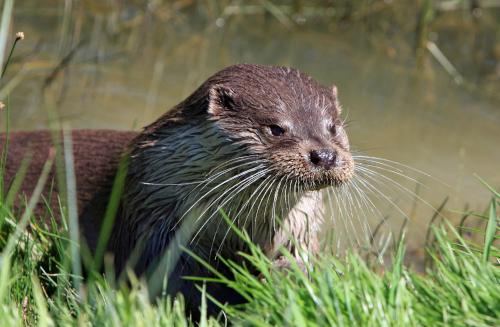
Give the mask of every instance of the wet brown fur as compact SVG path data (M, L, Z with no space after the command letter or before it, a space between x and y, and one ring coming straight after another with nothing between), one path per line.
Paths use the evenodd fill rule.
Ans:
M272 258L281 245L296 253L294 243L289 241L288 236L296 237L299 243L314 252L317 248L317 232L322 219L308 211L322 200L314 199L316 190L325 186L342 184L352 176L353 166L348 142L340 117L340 108L335 87L325 88L308 76L291 68L250 65L237 65L226 68L208 79L190 96L146 128L131 141L126 151L122 151L135 134L104 131L79 131L73 132L81 223L91 246L95 246L95 238L109 196L110 182L121 153L129 154L130 162L123 196L110 241L109 250L114 254L118 271L123 269L131 254L138 246L141 250L134 268L141 275L157 265L171 243L185 245L198 255L217 266L217 255L241 262L238 252L249 250L229 230L219 217L203 216L203 209L214 203L228 209L237 218L242 205L259 186L259 181L271 179L270 189L277 192L269 194L265 201L274 202L284 219L283 225L277 228L266 208L260 212L260 206L249 212L250 220L237 219L236 225L249 230L254 242L261 246ZM217 186L241 172L242 176L236 181L248 178L244 167L224 175L206 186L215 193L192 208L188 206L203 198L203 189L193 186L214 172L214 168L229 159L254 155L258 160L249 168L262 165L262 172L236 199L235 208L215 198L234 185L230 183L215 192ZM211 275L187 254L181 254L178 263L171 267L169 293L183 292L189 309L196 310L199 304L199 295L193 284L182 279L183 275ZM9 168L17 165L31 139L36 149L36 169L31 169L24 191L30 192L30 185L34 185L50 144L50 137L42 132L34 134L14 134L11 147L16 150L9 162ZM328 148L335 150L343 163L329 170L312 167L308 157L311 150ZM236 293L221 285L209 284L208 291L221 301L234 303L242 300ZM293 195L287 198L277 193L281 183L289 182ZM271 125L283 126L284 136L275 137L268 131ZM181 227L186 220L195 227L195 235L187 233ZM9 181L15 169L10 168L7 173ZM187 243L179 242L183 237ZM223 266L218 266L225 274Z
M77 199L79 215L95 195L96 191L107 187L109 182L114 176L121 155L131 141L139 133L127 131L101 130L77 130L72 132L75 175L77 183ZM19 192L20 200L25 196L29 198L39 178L43 167L48 157L51 148L56 148L54 139L61 140L62 135L53 135L47 131L40 131L22 132L10 132L8 139L8 150L7 162L4 174L4 181L6 189L8 189L24 160L29 160L29 165ZM51 206L57 216L58 212L59 203L57 199L59 195L58 185L55 181L55 163L48 178L43 195L46 199L51 199ZM2 133L0 137L0 150L5 148L6 135ZM37 209L38 214L45 211L45 205L40 203Z

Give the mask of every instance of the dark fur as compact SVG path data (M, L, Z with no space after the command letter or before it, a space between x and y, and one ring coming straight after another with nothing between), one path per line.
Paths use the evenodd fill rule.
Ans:
M303 189L314 189L326 185L340 183L350 177L352 167L347 140L339 118L340 111L335 88L325 88L308 76L290 68L275 68L253 65L236 65L223 70L210 78L190 96L150 126L132 143L130 167L123 207L111 239L111 250L115 253L118 267L122 268L134 248L139 246L143 249L135 269L140 274L162 257L181 225L186 211L182 203L191 203L204 193L195 191L189 186L142 185L141 182L165 183L174 180L177 174L182 174L178 181L196 181L210 174L210 170L227 159L250 153L266 161L266 167L272 168L276 180L284 176L299 180ZM187 242L183 244L207 261L217 266L216 252L226 258L241 262L237 253L248 249L231 233L223 236L203 225L208 215L195 223L194 230L202 229L195 242ZM270 244L278 238L269 218L252 217L256 224L246 224L240 220L236 221L237 225L248 230L255 236L254 241L271 254L280 244ZM347 168L328 171L311 169L310 164L305 158L312 149L335 148L344 159ZM189 255L181 255L179 262L173 269L174 278L185 275L209 275ZM179 280L171 282L170 293L180 291L185 294L189 305L196 308L199 296L192 295L193 285ZM291 226L291 233L310 248L316 248L316 235L308 235L299 227ZM222 290L218 288L211 290L221 302L232 301L234 294L226 289ZM274 124L285 126L287 134L279 139L269 134L269 126ZM222 224L225 233L228 227L217 218L212 218L213 224ZM282 240L281 244L293 251L292 243ZM215 126L216 131L199 130L208 123L208 128ZM202 168L199 163L213 160L214 162ZM154 177L163 167L167 167L160 177ZM208 136L216 138L214 142L205 142ZM187 138L187 146L180 142L179 138ZM195 192L196 198L188 199L190 192ZM188 234L181 237L189 241L192 237ZM338 129L332 135L332 125ZM181 172L186 166L188 174ZM220 247L219 242L227 243ZM215 185L223 180L216 180ZM177 146L170 145L178 142Z
M72 132L72 138L75 161L74 165L77 184L77 196L79 213L83 212L84 208L94 197L97 190L107 189L110 180L112 180L121 155L131 141L139 133L126 131L126 132L107 130L78 130ZM4 181L7 189L12 182L23 160L29 160L29 165L19 193L20 202L25 195L29 198L39 178L44 164L48 157L51 148L57 148L54 144L54 137L49 131L34 131L32 132L11 132L9 135L7 163L4 174ZM51 199L51 205L55 214L59 214L58 198L59 194L58 186L55 180L55 164L54 164L43 194L46 199ZM0 143L1 153L5 148L6 134L0 134ZM37 208L37 213L45 212L45 207L41 202ZM61 140L62 135L55 135L56 139ZM62 150L62 144L59 145Z
M130 144L126 153L129 157L129 166L124 193L109 244L109 250L114 254L117 270L122 271L134 250L139 254L133 268L139 274L149 273L157 267L167 250L179 256L179 260L170 261L169 293L183 292L189 309L196 310L199 304L199 296L193 284L182 279L184 275L211 276L206 270L188 255L179 251L179 245L185 246L227 274L223 266L218 265L217 255L236 261L242 261L237 252L248 250L246 245L231 231L217 213L218 206L226 209L237 226L247 230L255 243L261 246L270 257L275 257L280 245L297 254L294 244L289 239L290 234L301 245L313 252L317 251L317 234L320 219L316 218L306 222L306 213L294 209L307 201L311 192L325 186L341 184L351 177L353 168L348 141L339 117L340 110L335 87L325 88L308 76L293 69L252 65L236 65L225 69L212 76L190 96L143 130ZM82 223L93 222L84 228L91 247L95 246L95 237L98 233L99 220L103 214L109 194L109 179L103 179L110 171L94 176L108 183L108 188L89 183L89 187L79 185L90 181L83 179L78 180L79 191L102 189L86 207L81 217ZM341 163L333 169L322 169L311 164L309 157L310 152L319 149L329 149L337 153ZM220 301L234 303L241 301L237 294L220 285L208 284L208 291ZM213 180L209 178L222 169L217 168L226 161L249 155L248 166L237 168ZM271 193L264 193L262 202L273 202L274 208L249 206L245 203L259 200L252 197L266 181ZM272 125L282 126L284 134L276 137L269 131ZM114 151L110 156L109 167L115 170L118 156ZM94 140L96 147L104 147L105 142ZM279 189L283 183L289 185L289 194L285 188ZM276 223L275 215L283 219L282 224ZM82 195L81 208L88 198ZM250 173L252 167L255 171L255 178ZM246 182L244 189L237 189ZM86 174L81 170L76 174Z

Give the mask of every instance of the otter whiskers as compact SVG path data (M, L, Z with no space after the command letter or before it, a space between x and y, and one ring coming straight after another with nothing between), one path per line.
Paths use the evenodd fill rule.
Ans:
M209 196L214 194L213 192L218 189L234 180L235 180L249 173L258 169L260 168L258 167L254 167L250 169L239 173L235 175L228 178L220 183L216 184L213 188L206 192L202 195L191 205L187 208L178 220L173 226L171 229L172 231L176 229L178 226L188 214L190 214L193 209ZM190 192L190 194L192 193L194 192ZM226 191L224 194L227 193Z
M426 188L425 184L415 177L408 175L407 171L428 178L436 179L429 174L417 169L398 162L386 159L362 155L353 155L356 164L353 177L343 185L337 188L329 187L325 189L326 198L325 202L333 221L341 221L341 224L333 224L339 228L344 228L346 232L337 234L346 237L350 244L353 240L357 246L361 246L359 238L360 233L355 232L357 228L354 224L356 220L363 231L362 236L367 238L362 242L373 248L374 238L381 226L387 222L388 216L384 216L379 208L374 202L374 198L381 200L397 211L404 218L403 227L411 218L398 201L386 192L394 192L406 198L418 201L435 212L438 210L420 195L395 178L403 179L418 186ZM391 238L390 231L386 238L380 237L380 246L376 253L378 257L382 256ZM376 218L379 222L374 230L366 217ZM341 241L337 240L337 251ZM359 235L353 237L350 235Z
M214 215L218 214L218 211L224 207L224 205L231 201L231 200L237 196L257 180L265 175L268 171L260 169L264 166L260 165L243 173L247 174L251 172L256 171L255 173L251 175L244 178L243 180L239 181L234 185L228 188L214 200L209 203L204 210L198 217L195 222L197 222L202 219L207 212L214 206L218 203L217 207L205 221L193 239L199 234ZM220 200L224 198L228 193L231 193L222 203L218 204ZM211 191L207 192L210 193Z

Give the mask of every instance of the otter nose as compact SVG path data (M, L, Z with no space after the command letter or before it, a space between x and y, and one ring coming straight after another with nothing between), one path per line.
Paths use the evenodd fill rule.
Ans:
M340 163L337 154L338 153L334 150L326 149L323 149L319 150L314 150L310 152L309 157L310 160L313 165L324 168L325 169L329 169L336 166L339 166Z

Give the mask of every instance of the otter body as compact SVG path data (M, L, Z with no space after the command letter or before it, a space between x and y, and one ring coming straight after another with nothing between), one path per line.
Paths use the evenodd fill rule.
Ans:
M185 100L147 127L130 142L124 153L129 161L124 191L109 243L108 250L114 254L116 267L119 272L129 265L139 274L148 274L165 264L162 259L167 251L177 254L166 271L169 275L168 290L171 295L181 291L185 296L188 308L196 311L200 298L193 282L182 280L182 276L211 276L208 271L180 247L185 247L226 274L225 267L218 264L218 256L238 262L243 261L238 252L248 252L247 246L231 229L220 213L222 209L237 227L246 230L254 243L258 244L270 258L277 258L280 247L285 247L299 259L297 245L314 254L318 249L317 234L322 222L322 200L319 188L341 185L352 176L354 166L340 116L340 108L335 87L323 87L308 76L294 69L253 65L235 65L227 68L213 75ZM102 218L110 188L109 186L86 203L80 217L82 224ZM206 289L221 302L235 303L242 300L235 293L221 285L209 284ZM91 248L95 245L96 230L83 228Z
M94 197L97 191L108 187L109 181L113 179L121 156L129 144L138 134L138 132L106 130L74 130L71 135L74 155L74 167L77 184L77 199L79 213L83 212L86 206ZM4 133L0 133L0 153L7 148L8 152L6 166L4 172L4 184L7 189L10 185L24 160L29 164L23 179L19 192L22 195L30 196L36 183L40 177L44 163L48 159L51 148L62 148L63 144L54 144L62 140L62 135L56 133L55 135L48 131L40 131L24 132L11 132L7 138ZM46 199L50 199L54 214L59 214L59 207L58 198L59 194L58 185L55 180L56 170L53 166L43 195ZM37 213L42 213L45 209L43 204L39 204Z

